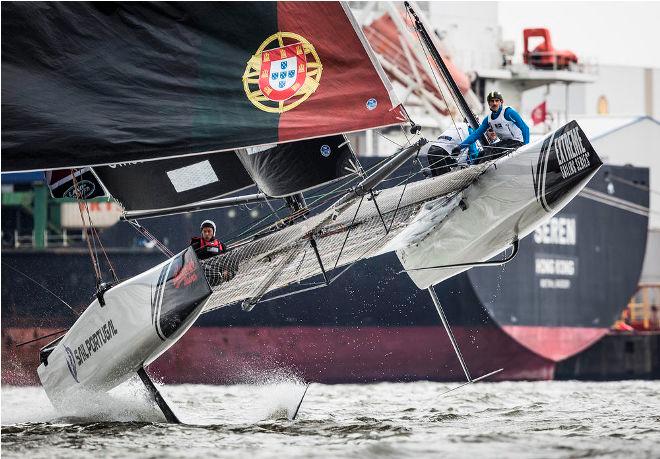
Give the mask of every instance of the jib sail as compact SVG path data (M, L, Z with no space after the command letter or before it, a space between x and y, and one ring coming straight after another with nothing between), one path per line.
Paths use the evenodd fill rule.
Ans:
M189 156L173 159L135 163L122 163L109 166L94 167L94 171L112 196L121 203L125 210L149 210L184 205L224 196L251 186L253 182L234 152Z
M358 172L354 156L349 143L343 135L329 137L282 144L269 148L262 149L258 148L241 149L236 152L243 164L261 190L268 195L274 197L282 197L297 193L340 178L344 176Z

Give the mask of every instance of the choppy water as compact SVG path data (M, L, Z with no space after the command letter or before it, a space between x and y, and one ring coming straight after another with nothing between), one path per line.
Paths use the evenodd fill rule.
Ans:
M65 419L53 410L41 388L2 387L2 457L118 457L248 457L252 458L337 457L514 457L534 458L579 457L660 457L660 381L641 381L598 383L570 382L526 382L478 383L438 398L451 384L425 382L360 385L311 385L297 419L289 422L285 415L294 409L304 386L291 380L271 384L226 386L185 385L160 387L185 425L167 425L156 408L150 405L137 383L116 389L106 400L82 400Z

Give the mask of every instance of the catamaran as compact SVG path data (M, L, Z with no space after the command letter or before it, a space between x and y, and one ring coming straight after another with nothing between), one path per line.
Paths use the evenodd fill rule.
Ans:
M2 4L3 171L48 170L53 193L80 199L83 222L85 199L101 195L111 196L124 207L123 219L148 238L152 236L140 221L152 217L250 203L283 200L290 213L271 223L253 228L216 257L199 261L191 247L175 255L157 240L153 241L168 258L146 272L126 280L103 281L98 254L89 247L97 281L96 297L67 332L41 349L38 375L51 402L61 410L83 391L108 391L138 374L169 422L179 421L144 369L181 338L201 314L239 302L247 313L264 301L324 287L331 292L333 282L359 261L393 251L417 287L428 291L470 384L498 371L472 378L432 286L472 267L504 263L516 255L519 241L565 206L596 173L602 162L574 120L536 142L433 178L412 182L409 176L388 189L381 186L402 164L416 158L427 141L395 96L391 83L346 3L260 2L254 3L187 3L175 4L95 3ZM344 134L399 125L405 130L409 142L372 170L364 171ZM428 66L449 89L464 119L475 128L479 124L455 84L423 20L407 2L405 15L429 58ZM303 192L321 187L327 191L315 202L306 202ZM257 193L241 194L256 185Z

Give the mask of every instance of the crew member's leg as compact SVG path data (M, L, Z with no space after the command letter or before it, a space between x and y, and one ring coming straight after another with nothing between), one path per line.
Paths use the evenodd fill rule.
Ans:
M512 139L506 139L495 143L489 146L484 147L479 157L478 162L482 162L498 158L503 155L512 151L525 144L523 142Z
M449 152L442 148L437 146L433 146L429 149L428 158L429 166L433 177L435 177L450 172L450 167L456 164L456 161Z

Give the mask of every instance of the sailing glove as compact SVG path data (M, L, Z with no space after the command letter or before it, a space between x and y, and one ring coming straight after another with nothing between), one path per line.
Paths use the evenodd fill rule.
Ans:
M460 147L462 146L458 145L457 146L453 148L451 152L452 154L456 154L460 153L461 150L466 147Z

